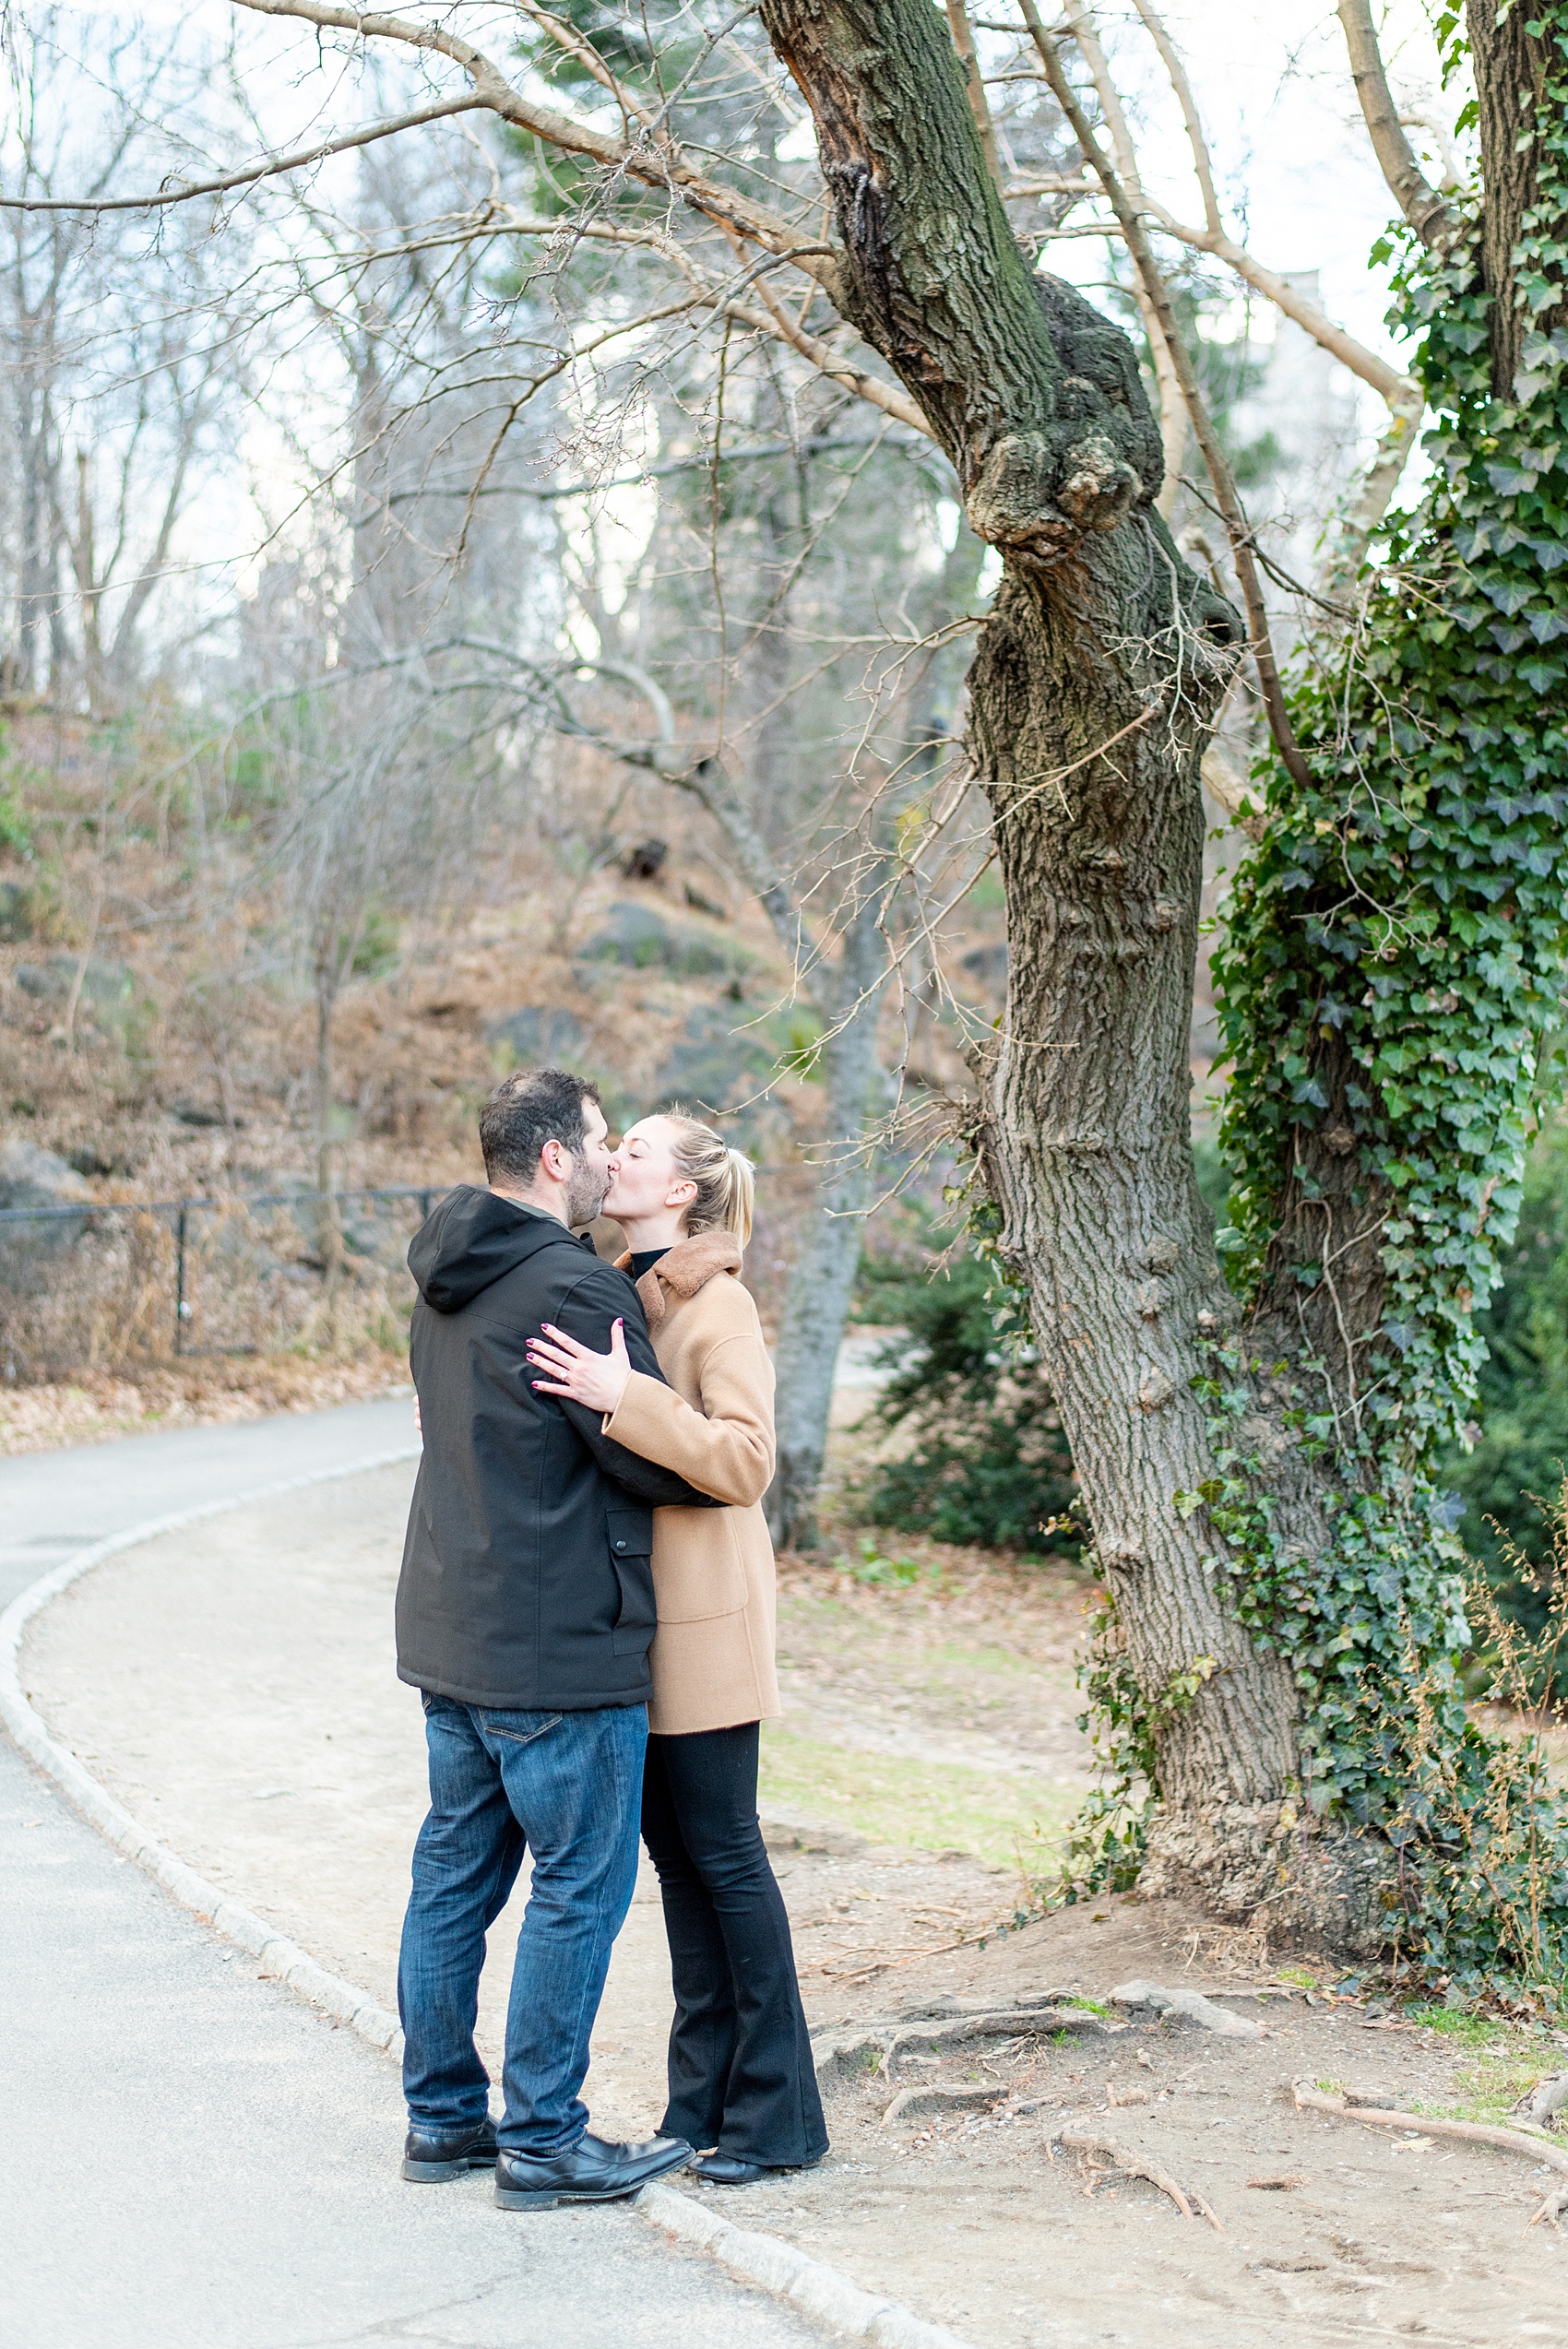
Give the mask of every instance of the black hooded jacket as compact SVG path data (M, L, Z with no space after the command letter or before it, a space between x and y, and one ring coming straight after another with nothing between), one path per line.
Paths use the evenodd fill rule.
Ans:
M640 1704L649 1696L647 1653L656 1622L650 1557L653 1506L716 1505L672 1474L603 1436L601 1414L534 1391L526 1344L546 1320L600 1352L619 1315L634 1369L660 1376L634 1285L552 1217L467 1185L447 1195L413 1238L408 1260L420 1292L411 1324L411 1358L425 1444L412 1502L397 1602L398 1677L433 1693L494 1709L569 1711Z

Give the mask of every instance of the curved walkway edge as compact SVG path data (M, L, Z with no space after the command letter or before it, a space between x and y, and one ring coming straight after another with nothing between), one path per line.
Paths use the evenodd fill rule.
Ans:
M868 2293L837 2272L778 2237L736 2226L678 2190L657 2184L644 2188L636 2201L640 2213L672 2238L707 2253L737 2277L776 2294L824 2326L871 2349L969 2349L949 2331L921 2319L897 2303Z
M20 1683L21 1643L30 1621L79 1578L111 1557L216 1516L419 1456L419 1445L404 1445L148 1520L75 1551L23 1591L0 1617L0 1718L15 1743L115 1848L150 1875L185 1908L257 1961L261 1970L385 2053L400 2057L402 2036L398 2019L365 1992L321 1966L304 1950L190 1867L112 1797L70 1750L53 1737ZM640 2215L667 2236L708 2255L735 2276L776 2295L826 2329L872 2349L969 2349L957 2336L872 2293L778 2237L736 2226L679 2190L656 2185L645 2188L635 2204Z
M383 2052L400 2053L401 2035L398 2019L358 1987L327 1972L293 1941L199 1874L137 1821L48 1730L20 1685L20 1646L28 1622L77 1580L111 1557L215 1516L418 1456L418 1446L405 1446L297 1478L281 1480L214 1502L152 1519L77 1551L23 1592L0 1617L0 1716L17 1745L63 1790L74 1805L114 1846L148 1872L182 1904L302 1997L344 2023Z

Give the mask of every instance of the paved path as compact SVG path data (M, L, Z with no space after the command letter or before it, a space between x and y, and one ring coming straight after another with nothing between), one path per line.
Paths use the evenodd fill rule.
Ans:
M0 1746L0 2349L315 2349L317 2343L422 2343L433 2349L687 2349L695 2340L741 2349L820 2349L822 2335L779 2304L733 2283L702 2257L670 2248L626 2209L518 2217L495 2212L483 2174L450 2187L413 2189L396 2174L403 2117L393 2066L300 2003L118 1857L2 1739ZM0 1464L0 1588L6 1601L73 1549L145 1519L398 1448L410 1432L410 1405L398 1402L210 1430L187 1430Z
M335 1410L159 1432L77 1449L0 1459L0 1608L71 1552L137 1524L182 1510L197 1508L275 1482L327 1471L402 1449L415 1441L411 1396L342 1406Z

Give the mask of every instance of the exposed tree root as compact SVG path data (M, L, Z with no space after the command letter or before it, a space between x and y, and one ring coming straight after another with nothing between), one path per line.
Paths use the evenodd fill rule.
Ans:
M1522 2118L1543 2129L1553 2129L1557 2113L1568 2106L1568 2070L1545 2076L1516 2101L1512 2109Z
M1066 2148L1081 2154L1099 2154L1107 2158L1121 2174L1150 2183L1170 2199L1185 2218L1203 2217L1221 2236L1227 2232L1206 2200L1194 2189L1185 2191L1174 2179L1107 2133L1079 2129L1063 2129L1058 2141Z
M946 2020L912 2023L896 2029L885 2048L878 2069L890 2076L897 2058L909 2046L939 2052L970 2040L1045 2036L1070 2032L1087 2037L1105 2035L1121 2026L1107 2023L1098 2015L1087 2010L1051 2006L1030 2010L1004 2010Z
M1568 2177L1568 2153L1532 2132L1489 2124L1467 2122L1359 2104L1345 2096L1314 2090L1299 2082L1294 2086L1294 2100L1298 2109L1312 2109L1349 2118L1367 2126L1479 2143L1525 2154ZM1568 2206L1568 2184L1555 2188L1527 2223L1532 2226L1544 2219L1555 2220Z
M1527 2226L1532 2227L1546 2219L1554 2223L1568 2210L1568 2180L1551 2191L1531 2217Z

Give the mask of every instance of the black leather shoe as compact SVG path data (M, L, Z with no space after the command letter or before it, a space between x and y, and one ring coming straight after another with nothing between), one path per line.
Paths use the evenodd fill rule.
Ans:
M802 2164L766 2165L751 2162L716 2152L697 2156L691 2164L691 2175L700 2181L716 2185L744 2185L807 2167L814 2167L823 2156Z
M494 2201L503 2209L542 2210L567 2203L608 2201L630 2196L653 2178L684 2166L692 2158L692 2147L682 2139L659 2137L636 2144L611 2143L586 2133L576 2145L558 2155L540 2158L503 2149L495 2158Z
M474 2169L489 2167L497 2156L495 2123L487 2118L470 2131L434 2133L411 2126L407 2135L402 2167L402 2177L412 2182L441 2182L457 2178Z

